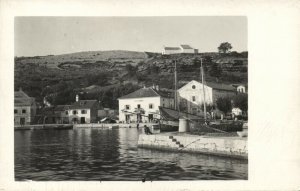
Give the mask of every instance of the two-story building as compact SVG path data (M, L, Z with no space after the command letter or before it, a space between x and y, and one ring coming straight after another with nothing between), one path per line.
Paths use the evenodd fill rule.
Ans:
M205 103L208 105L213 105L215 104L217 99L221 97L233 97L236 93L236 89L232 86L224 84L220 84L207 82L204 86L204 92L203 89L203 84L197 81L193 80L192 80L178 90L178 97L177 97L180 109L189 113L191 113L196 115L200 115L203 111L202 107L204 103L204 96L205 98Z
M66 114L68 114L70 123L78 123L82 124L87 123L96 123L97 121L97 116L98 110L100 107L100 105L98 101L96 100L79 100L78 94L76 97L76 102L69 106L69 108Z
M160 91L158 86L154 87L150 87L146 88L146 87L140 89L127 95L123 96L118 99L119 103L119 121L124 122L150 122L156 119L160 119L159 107L174 108L174 100L173 93L165 91Z
M36 114L36 103L34 98L30 97L24 92L20 89L19 91L15 91L14 94L14 124L17 125L21 125L32 124L33 121Z

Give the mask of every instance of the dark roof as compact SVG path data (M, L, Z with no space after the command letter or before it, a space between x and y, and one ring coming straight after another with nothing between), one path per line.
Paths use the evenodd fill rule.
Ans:
M96 104L99 102L96 100L80 100L77 102L73 103L70 107L70 109L89 109L91 108Z
M205 84L210 87L217 90L233 91L236 91L236 87L235 89L234 87L230 85L217 83L211 82L206 82Z
M57 111L64 111L69 109L70 107L70 105L59 105L55 106L54 110Z
M148 97L159 97L160 95L155 91L151 88L142 88L140 89L135 91L129 94L123 96L118 99L121 99L137 98Z
M194 49L189 45L185 45L187 44L183 45L179 45L184 49Z
M214 82L205 82L205 86L206 85L212 88L213 89L217 90L232 91L236 91L236 87L235 89L232 85L223 84ZM194 80L191 81L195 81L202 84L201 82ZM187 83L185 84L181 87L181 88L185 86ZM191 82L187 82L189 83Z
M118 99L125 99L136 98L153 97L161 97L170 98L174 97L173 93L171 92L163 91L159 91L149 87L150 88L142 88L131 93L123 96Z
M164 47L165 50L180 50L180 48L178 47Z
M203 117L202 116L198 116L183 112L179 112L176 110L168 108L165 108L160 106L159 108L160 112L160 114L163 120L175 121L179 121L179 118L184 118L192 120L196 120L203 119Z
M21 90L17 91L15 91L14 94L14 105L17 106L30 106L34 104L35 100L34 98L30 97L24 92Z

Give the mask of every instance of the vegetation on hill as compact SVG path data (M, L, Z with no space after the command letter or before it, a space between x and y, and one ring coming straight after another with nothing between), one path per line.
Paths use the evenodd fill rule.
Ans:
M92 52L83 52L70 54L28 57L15 57L15 91L21 87L27 93L41 103L44 97L52 104L69 104L75 101L75 95L78 94L84 99L96 99L102 102L102 105L106 107L117 108L117 98L133 91L145 85L147 86L158 85L163 88L174 89L174 64L176 60L177 66L179 86L190 80L200 80L200 58L203 58L203 64L206 81L225 83L229 84L240 83L247 84L248 53L244 52L240 53L236 52L232 52L224 54L214 53L186 54L162 55L158 53L123 51L94 51ZM92 87L87 91L85 87Z

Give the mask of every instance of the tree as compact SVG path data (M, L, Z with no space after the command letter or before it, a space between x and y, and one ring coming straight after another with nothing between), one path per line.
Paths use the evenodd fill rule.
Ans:
M223 42L223 44L222 42L218 48L219 53L226 53L230 52L231 48L232 50L232 45L231 44L227 42Z
M226 113L230 111L232 107L231 104L231 99L227 97L221 97L216 100L216 104L218 109L226 114Z
M237 94L233 99L233 103L234 107L238 107L239 108L243 111L247 112L248 108L248 95L246 94Z

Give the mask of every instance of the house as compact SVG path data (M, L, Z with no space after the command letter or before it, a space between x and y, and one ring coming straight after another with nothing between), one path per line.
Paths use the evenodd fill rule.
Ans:
M21 125L32 124L35 116L36 114L36 108L37 110L35 99L31 97L28 96L25 92L20 89L19 91L15 91L14 94L14 124L17 125Z
M213 83L207 82L204 86L204 92L203 89L203 84L197 81L193 80L192 80L179 89L178 90L178 94L177 98L179 105L180 110L197 115L202 115L203 109L202 109L204 102L204 94L205 96L205 103L208 105L215 105L217 99L221 97L233 97L236 93L236 92L235 88L229 85Z
M156 119L160 119L159 108L160 107L170 108L174 108L174 97L172 92L163 91L159 90L159 86L155 86L151 87L145 87L138 90L127 95L123 96L119 98L119 121L130 123L128 122L150 122Z
M96 100L79 100L79 96L77 94L76 98L76 102L69 106L68 113L65 114L68 114L70 124L71 123L78 123L82 124L87 123L93 123L97 122L97 118L98 110L100 107L100 105L98 101Z
M198 49L195 49L190 46L191 45L184 44L177 47L168 47L164 46L162 53L163 55L178 54L184 53L189 54L196 54L198 53Z
M232 84L233 87L235 87L237 92L240 93L247 93L247 85L239 84Z
M197 52L198 52L198 50L193 48L189 45L185 45L187 44L183 45L180 45L181 53L184 53L193 54Z
M164 46L162 53L164 55L174 54L178 54L181 53L181 49L178 47L166 47Z
M55 122L56 120L56 123L66 124L69 123L69 111L68 113L70 106L71 105L56 105L54 109L54 113L56 117Z

